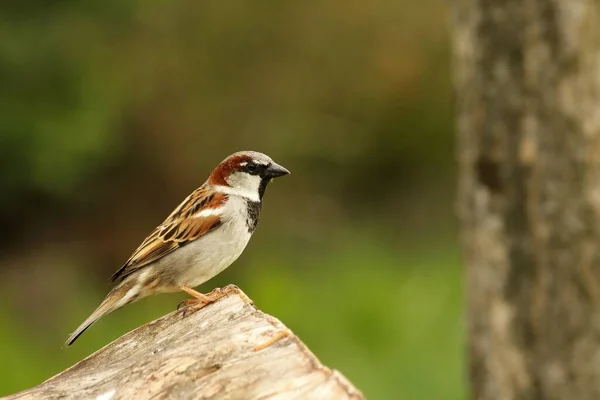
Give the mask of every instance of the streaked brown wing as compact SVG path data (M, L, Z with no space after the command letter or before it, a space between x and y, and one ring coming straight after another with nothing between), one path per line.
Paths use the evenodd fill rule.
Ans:
M135 251L129 259L109 280L114 281L120 281L147 265L159 259L185 245L197 239L216 228L222 223L219 215L213 215L198 217L194 215L204 209L216 209L222 206L227 199L226 195L207 190L204 186L195 191L180 204L163 223L154 230Z

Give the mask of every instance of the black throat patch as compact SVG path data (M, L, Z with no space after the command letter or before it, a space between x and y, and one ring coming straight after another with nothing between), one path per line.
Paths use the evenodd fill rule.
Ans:
M261 201L253 201L247 200L247 217L246 222L248 230L251 234L254 232L258 224L259 220L259 216L261 208Z
M271 178L266 177L261 180L258 191L259 197L262 200L263 197L267 187L271 180Z

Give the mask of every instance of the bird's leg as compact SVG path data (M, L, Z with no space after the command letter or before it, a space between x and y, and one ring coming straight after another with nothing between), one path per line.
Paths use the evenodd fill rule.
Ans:
M226 295L219 287L215 289L206 295L199 292L186 286L181 286L180 289L188 294L194 298L182 301L177 307L178 311L181 307L185 307L184 316L188 314L199 310L211 303L215 302Z
M200 302L208 303L212 302L212 298L199 292L191 288L184 286L183 286L179 288L191 296L196 300Z
M253 349L256 352L263 350L269 347L283 339L292 335L291 331L288 329L282 329L274 334L271 338L255 346Z

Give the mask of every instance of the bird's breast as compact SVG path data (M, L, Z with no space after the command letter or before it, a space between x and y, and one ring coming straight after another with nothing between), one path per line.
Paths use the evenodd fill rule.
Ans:
M252 234L248 227L248 213L244 203L237 204L238 199L234 199L224 211L223 222L219 227L196 240L187 244L168 256L170 258L163 261L169 264L171 275L170 281L179 286L183 285L193 287L200 285L218 274L231 265L242 253L249 241Z

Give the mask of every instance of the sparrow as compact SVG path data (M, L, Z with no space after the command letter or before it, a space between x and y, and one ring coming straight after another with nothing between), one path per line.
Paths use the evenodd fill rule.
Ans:
M194 298L183 302L188 306L195 303L202 307L219 299L218 290L205 295L193 289L209 280L230 266L242 253L257 227L264 193L272 179L289 174L288 170L264 154L252 151L242 151L230 155L215 168L205 182L188 196L141 244L122 267L114 273L110 279L114 284L113 288L94 312L68 337L66 345L70 346L82 333L100 318L128 304L157 293L183 291Z

